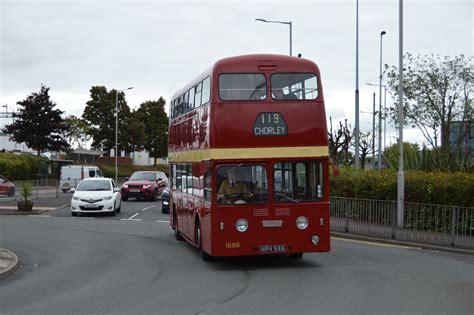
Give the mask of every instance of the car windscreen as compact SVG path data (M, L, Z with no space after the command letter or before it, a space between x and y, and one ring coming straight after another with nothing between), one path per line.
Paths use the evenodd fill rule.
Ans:
M110 181L104 180L88 180L86 181L82 181L77 188L76 191L107 191L111 190L111 188Z
M149 181L154 181L157 179L157 175L154 173L133 173L129 180L132 181L144 180Z

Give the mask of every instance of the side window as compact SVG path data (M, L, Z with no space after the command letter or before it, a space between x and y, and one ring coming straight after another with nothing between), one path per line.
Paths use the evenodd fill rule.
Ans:
M189 100L188 102L190 110L194 109L195 107L194 103L195 97L195 89L194 87L190 89L188 93L189 95Z
M202 90L202 100L201 104L203 105L209 102L210 98L210 77L208 77L203 81Z
M204 198L206 202L211 202L212 194L212 174L210 165L209 164L206 172L204 175Z
M196 108L200 106L201 106L201 98L202 92L201 87L202 89L202 83L199 83L195 88L195 106Z
M95 177L96 173L94 169L89 169L89 177Z
M186 166L187 172L187 190L187 194L192 195L193 193L193 179L192 170L192 166L191 164L187 164Z

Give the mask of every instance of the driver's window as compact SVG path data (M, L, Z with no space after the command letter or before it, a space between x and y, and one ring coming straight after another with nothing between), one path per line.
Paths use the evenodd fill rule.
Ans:
M218 191L217 192L217 200L218 204L225 204L264 203L268 201L268 184L265 166L259 165L251 165L233 164L231 165L223 165L218 167L216 178Z

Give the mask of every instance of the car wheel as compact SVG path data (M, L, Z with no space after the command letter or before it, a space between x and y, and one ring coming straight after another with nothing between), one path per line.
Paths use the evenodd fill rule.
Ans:
M116 211L116 213L120 213L121 211L121 201L119 205L119 206Z
M178 230L177 223L177 218L176 213L177 212L173 211L173 219L174 229L174 233L176 240L181 241L185 240L184 239L181 234Z
M10 197L14 196L15 192L15 188L13 187L12 186L9 190L8 195Z
M155 189L152 197L152 201L157 201L158 199L158 191L159 190Z
M128 199L128 197L121 196L123 197L120 198L124 201L127 201Z
M78 215L79 214L75 212L71 212L71 214L73 217L77 217Z
M292 259L301 259L303 257L303 253L293 253L288 256Z
M200 226L200 221L198 220L196 220L195 229L195 236L198 247L200 251L201 257L203 260L204 261L212 261L214 257L205 252L202 248L202 241L201 243L202 237L202 232Z
M116 214L116 205L114 202L113 210L110 214L111 216L115 216Z

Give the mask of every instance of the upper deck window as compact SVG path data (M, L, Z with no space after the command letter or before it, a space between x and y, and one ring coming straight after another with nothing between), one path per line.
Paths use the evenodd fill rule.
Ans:
M271 77L272 98L276 100L315 100L318 96L318 89L316 75L311 73L282 73L278 74L273 74Z
M266 81L263 74L223 74L219 76L219 96L221 100L262 100L266 99Z

